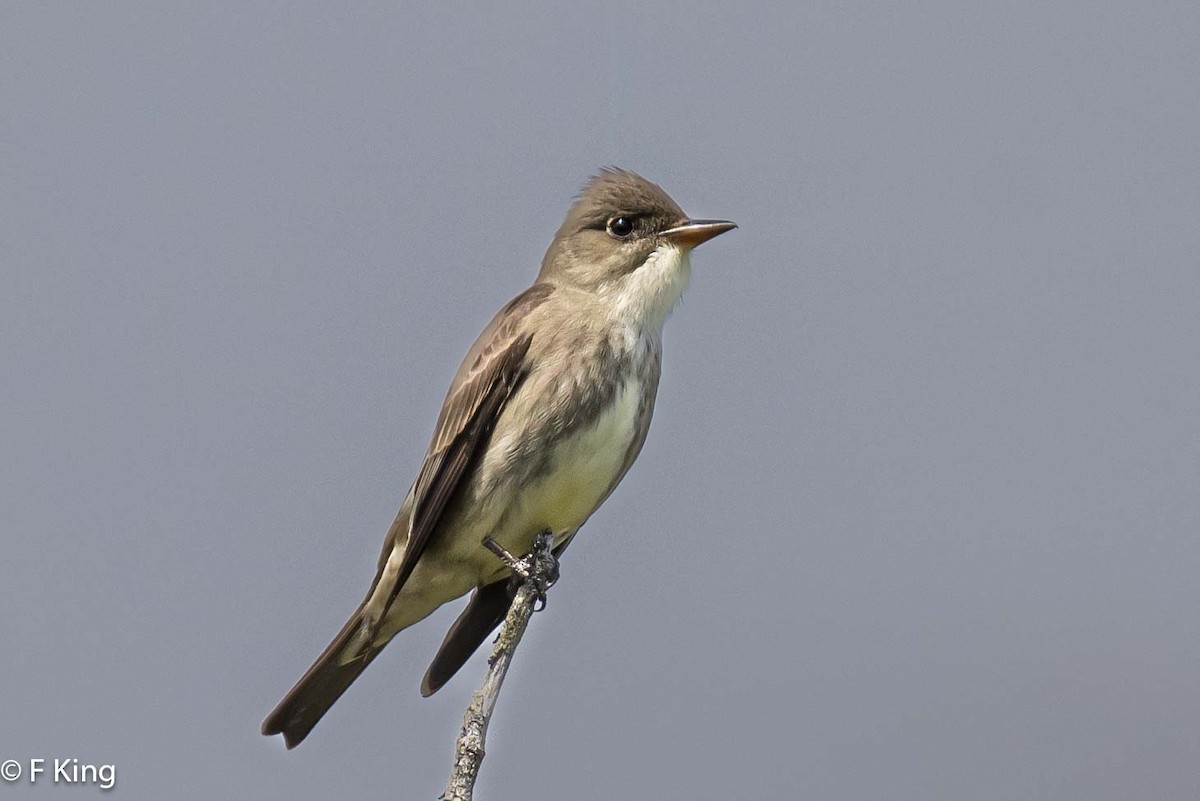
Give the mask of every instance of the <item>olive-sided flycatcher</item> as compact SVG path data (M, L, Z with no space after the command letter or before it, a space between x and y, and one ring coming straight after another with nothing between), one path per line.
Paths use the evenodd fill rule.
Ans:
M527 554L537 533L551 532L557 556L621 480L641 450L650 424L660 373L662 328L690 278L690 250L735 226L731 221L690 219L660 187L629 171L607 168L588 182L549 246L535 282L498 312L469 350L451 384L420 470L387 534L370 591L348 622L262 725L264 735L282 733L289 749L302 741L328 709L397 633L426 617L442 604L474 591L470 601L449 632L422 681L423 695L439 689L502 621L510 605L510 568L483 544L489 538L513 554Z

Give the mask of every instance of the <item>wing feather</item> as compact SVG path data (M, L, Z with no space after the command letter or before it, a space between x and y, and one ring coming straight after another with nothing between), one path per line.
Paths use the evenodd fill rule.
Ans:
M449 391L428 450L414 486L409 528L404 554L384 606L388 607L398 594L436 533L455 495L469 475L508 399L529 370L526 360L532 337L522 324L530 312L542 304L554 289L548 284L535 284L504 307L484 331L465 360ZM381 561L381 573L387 555Z

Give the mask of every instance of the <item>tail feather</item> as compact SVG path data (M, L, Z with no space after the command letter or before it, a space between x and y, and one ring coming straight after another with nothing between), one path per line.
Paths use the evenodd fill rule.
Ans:
M423 678L421 690L423 696L428 697L442 687L462 666L504 619L511 605L512 598L508 580L502 580L476 589L469 603L448 632L433 661Z
M262 731L264 735L282 734L287 748L291 749L303 741L317 723L382 649L369 643L357 643L355 635L362 621L361 606L308 670L263 722Z
M466 607L449 630L423 679L421 690L423 696L428 697L436 692L449 681L488 637L504 620L510 608L516 589L507 578L476 588ZM560 559L574 535L573 531L553 552L556 559Z

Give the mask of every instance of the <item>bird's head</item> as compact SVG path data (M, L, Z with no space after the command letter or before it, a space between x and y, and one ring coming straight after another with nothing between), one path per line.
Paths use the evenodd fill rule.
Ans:
M607 167L588 181L560 227L543 260L539 280L595 292L640 322L661 324L680 297L690 277L690 249L737 226L726 220L692 220L661 187L630 171Z

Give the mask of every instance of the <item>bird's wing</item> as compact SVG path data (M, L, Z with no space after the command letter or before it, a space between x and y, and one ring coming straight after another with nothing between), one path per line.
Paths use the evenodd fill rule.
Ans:
M512 605L508 578L475 589L469 602L445 636L423 679L421 691L424 696L432 695L448 681L504 619ZM651 419L661 371L660 354L657 349L650 353L645 365L642 383L644 390L639 413L637 430L626 453L624 463L602 498L601 503L613 492L639 454L645 442ZM553 550L558 559L576 534L578 528Z
M366 598L340 632L264 722L263 734L283 733L289 749L297 745L386 644L373 642L372 635L432 538L436 535L443 513L471 469L509 396L525 375L531 336L521 323L554 291L550 285L536 284L503 307L472 346L451 385L431 443L417 479L387 535L374 582ZM393 574L386 568L398 543L404 548L399 567Z
M445 511L479 456L506 402L528 371L526 356L533 337L522 324L530 313L544 302L554 290L549 284L535 284L502 308L469 351L450 387L427 452L413 488L404 553L383 605L384 610L390 605L414 570L425 549L437 532ZM381 579L390 554L400 533L394 525L381 557L377 582Z

